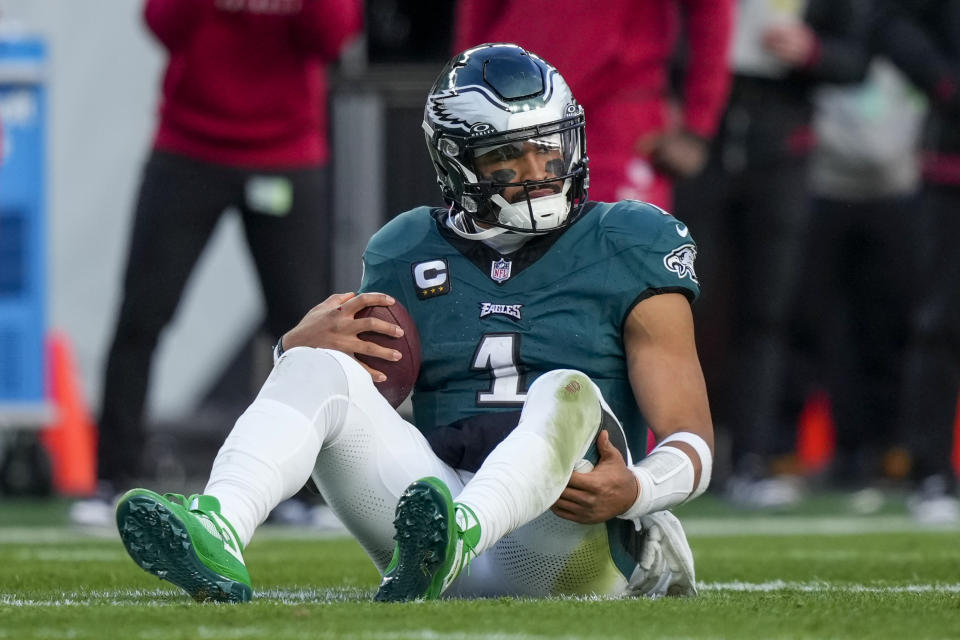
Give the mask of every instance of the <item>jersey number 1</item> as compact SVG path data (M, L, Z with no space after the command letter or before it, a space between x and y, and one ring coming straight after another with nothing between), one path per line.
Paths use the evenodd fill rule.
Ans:
M521 391L521 380L519 370L519 354L520 338L519 334L503 333L494 333L483 336L475 352L471 369L489 371L492 381L489 390L477 392L477 404L482 406L523 404L527 394Z

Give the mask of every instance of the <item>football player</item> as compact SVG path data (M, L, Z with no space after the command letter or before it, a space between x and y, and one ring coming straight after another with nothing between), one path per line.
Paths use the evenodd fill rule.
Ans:
M658 208L641 202L589 203L583 112L557 70L532 53L512 44L490 44L467 50L448 62L428 95L423 124L428 149L448 208L419 207L395 218L374 235L366 248L360 293L335 294L313 309L277 346L275 367L255 401L238 420L216 458L204 494L190 497L134 489L118 504L117 521L123 543L139 566L178 585L199 600L244 601L253 593L241 553L272 508L311 479L384 576L375 599L393 601L456 596L591 594L683 595L696 593L693 559L681 525L667 509L704 493L711 476L713 432L704 383L694 343L690 303L700 291L694 267L695 245L686 226ZM397 302L407 307L422 336L422 365L413 395L414 424L407 423L374 388L383 374L354 360L355 352L395 361L400 353L357 338L365 330L398 336L398 327L376 318L354 319L360 308ZM644 447L648 427L659 443L649 454Z

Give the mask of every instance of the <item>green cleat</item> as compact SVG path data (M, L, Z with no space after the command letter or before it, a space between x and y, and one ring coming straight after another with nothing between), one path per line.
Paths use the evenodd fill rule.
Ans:
M161 495L145 489L134 489L123 495L117 506L116 517L120 537L129 555L143 569L182 588L198 602L212 601L237 603L249 601L252 596L251 581L242 557L242 547L232 526L221 514L218 500L214 496L194 495L188 499L178 494Z
M464 505L454 503L450 491L442 481L432 476L413 482L400 497L394 522L396 547L375 597L379 602L395 602L438 598L459 575L462 569L468 566L480 537L480 527L473 512Z

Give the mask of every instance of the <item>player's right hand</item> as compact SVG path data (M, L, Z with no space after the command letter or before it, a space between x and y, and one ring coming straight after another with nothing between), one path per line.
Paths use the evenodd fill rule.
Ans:
M562 518L583 524L594 524L607 521L627 511L637 499L640 489L636 477L628 467L621 453L611 442L607 430L601 430L596 442L599 455L598 463L588 472L573 471L567 485L556 502L550 507L554 514Z
M396 300L387 294L368 292L357 295L353 292L332 295L309 311L299 323L282 337L283 349L288 350L298 346L333 349L349 355L363 354L391 361L399 360L402 356L399 352L359 338L358 333L372 332L399 337L404 333L395 325L375 317L355 318L357 312L368 306L391 306ZM384 380L385 376L360 362L376 381Z

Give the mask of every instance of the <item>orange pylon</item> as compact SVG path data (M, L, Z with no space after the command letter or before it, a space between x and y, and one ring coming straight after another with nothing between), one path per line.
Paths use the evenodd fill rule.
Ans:
M91 495L96 489L96 430L85 402L77 370L75 366L68 338L61 333L53 332L47 338L47 378L48 396L54 407L55 415L50 425L41 432L40 437L51 458L54 489L63 495Z
M816 390L808 396L798 419L798 427L796 451L799 464L804 473L813 474L824 470L834 457L836 445L836 434L829 396L824 390Z

